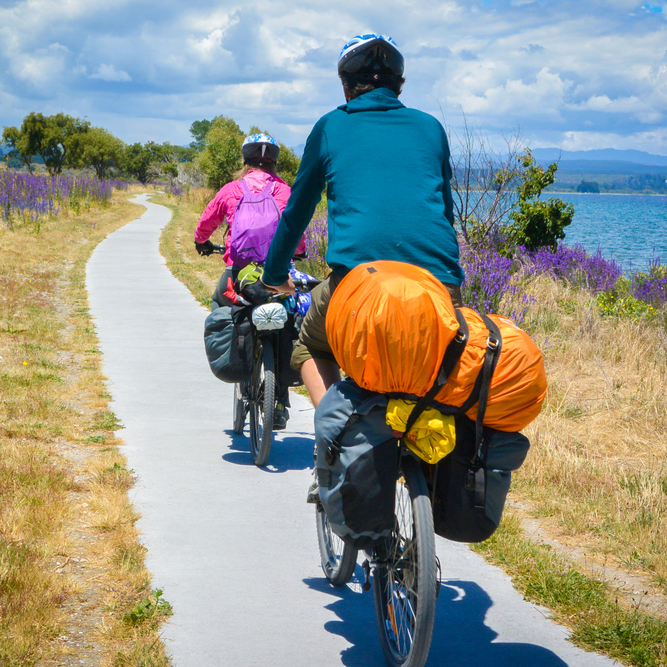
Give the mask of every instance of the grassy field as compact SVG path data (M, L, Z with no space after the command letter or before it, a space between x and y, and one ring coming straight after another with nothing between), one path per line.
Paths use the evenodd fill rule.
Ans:
M515 477L505 521L494 538L477 549L512 574L515 584L528 598L551 608L556 618L573 629L573 640L581 646L610 654L627 664L657 667L667 662L667 330L644 321L602 317L591 294L556 281L538 278L523 287L534 298L523 323L544 352L550 387L543 413L526 431L533 445L527 462ZM174 216L161 238L161 250L174 274L187 285L201 303L210 307L210 295L223 269L219 256L204 258L195 253L192 234L200 214L213 193L202 189L177 198L162 197L159 201L172 209ZM222 244L223 234L218 230L212 241ZM512 304L503 304L511 312Z
M122 427L111 412L94 327L89 314L85 284L85 264L94 248L106 235L140 215L144 209L128 202L128 192L116 193L109 206L51 219L0 227L0 662L3 666L54 665L168 665L159 636L159 622L170 613L169 605L150 586L150 576L144 566L144 552L134 525L137 518L126 493L134 481L114 432Z

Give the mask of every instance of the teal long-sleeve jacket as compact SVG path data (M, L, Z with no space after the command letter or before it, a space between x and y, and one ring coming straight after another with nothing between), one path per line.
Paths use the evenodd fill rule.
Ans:
M263 281L269 285L282 285L287 279L290 261L326 186L328 203L328 241L327 262L336 273L343 275L360 263L379 260L391 260L411 263L426 269L442 282L460 286L464 276L458 262L459 250L454 227L453 204L450 186L451 171L449 147L444 129L434 116L404 106L390 89L379 88L354 99L322 117L315 125L307 140L299 170L288 202L280 221L266 260Z

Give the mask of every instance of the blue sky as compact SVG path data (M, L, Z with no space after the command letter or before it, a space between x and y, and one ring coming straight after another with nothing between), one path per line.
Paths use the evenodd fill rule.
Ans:
M481 127L496 145L518 129L532 147L558 146L570 151L598 148L632 148L667 155L667 0L640 2L633 0L480 0L464 1L348 0L277 0L236 3L225 0L160 0L0 0L0 126L19 124L27 112L66 113L88 119L94 125L106 128L127 142L154 140L185 144L191 140L188 129L192 121L221 114L233 117L244 130L257 124L289 145L302 144L316 119L343 101L335 65L342 44L356 33L374 31L392 35L406 57L406 80L402 101L444 119L453 134L460 130L463 111L471 124Z

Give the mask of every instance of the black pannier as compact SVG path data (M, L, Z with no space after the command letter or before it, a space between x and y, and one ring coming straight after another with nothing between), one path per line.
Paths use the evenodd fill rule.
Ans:
M435 533L453 541L473 543L484 541L490 537L499 525L510 484L512 471L517 469L523 464L530 445L528 438L519 432L505 432L485 427L483 437L488 447L485 464L485 492L480 502L476 495L474 484L470 484L470 470L475 451L475 423L466 416L459 416L456 421L456 448L438 463L434 472L435 494L433 509Z

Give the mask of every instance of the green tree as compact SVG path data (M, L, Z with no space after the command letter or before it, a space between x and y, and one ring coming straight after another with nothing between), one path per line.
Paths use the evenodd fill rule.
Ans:
M122 141L105 130L98 127L93 127L79 137L80 148L79 165L85 167L92 167L95 171L98 178L105 179L111 169L118 169L122 168L125 145Z
M593 193L600 194L600 188L598 182L594 181L590 181L582 180L575 190L579 193Z
M280 143L281 150L277 164L277 173L288 185L292 186L295 180L300 164L300 159L292 149Z
M145 144L137 143L129 145L125 148L123 159L123 167L126 172L143 184L147 184L159 176L161 171L159 165L165 161L165 151L164 147L154 142L148 142Z
M20 128L10 127L5 128L3 132L3 140L20 155L23 162L30 168L29 160L38 155L42 158L50 175L56 175L61 173L64 166L75 166L80 158L81 146L80 136L89 130L90 126L89 122L60 113L50 116L32 112L25 117Z
M245 136L233 119L218 115L213 121L205 139L205 145L196 159L196 165L206 175L209 186L214 189L219 189L234 178L234 174L242 167L241 146Z
M559 199L551 198L544 201L540 199L543 190L554 182L557 164L553 163L546 170L536 163L530 150L526 149L519 158L520 164L519 179L516 204L510 214L510 222L508 229L513 246L523 245L530 250L547 247L555 250L558 241L565 238L564 228L570 224L574 215L574 207Z
M189 146L198 152L204 149L207 134L212 126L212 121L204 119L195 121L191 125L189 131L192 136L193 136L194 140Z
M5 145L11 150L7 155L9 165L9 160L13 159L17 159L26 166L29 172L32 173L34 169L33 164L34 153L28 152L28 148L25 136L22 135L19 129L13 126L8 126L3 129L2 140Z
M186 147L184 146L176 145L165 142L163 145L165 149L172 157L175 162L185 163L193 161L197 155L197 150L190 146Z

